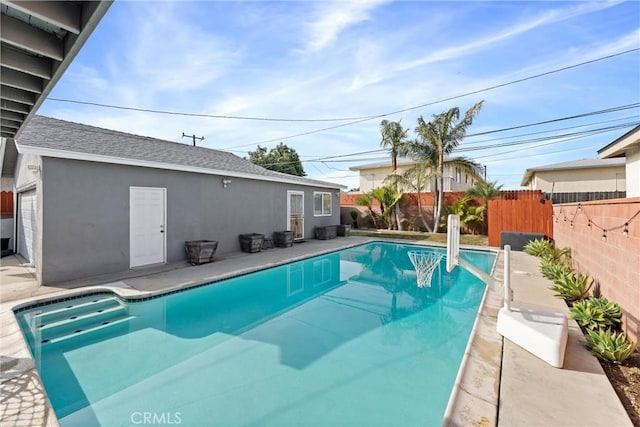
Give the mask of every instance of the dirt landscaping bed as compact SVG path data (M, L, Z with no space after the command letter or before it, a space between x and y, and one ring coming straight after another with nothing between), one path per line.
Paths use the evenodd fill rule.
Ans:
M626 410L634 426L640 426L640 353L637 349L632 355L619 365L608 363L602 363L603 368L612 385Z

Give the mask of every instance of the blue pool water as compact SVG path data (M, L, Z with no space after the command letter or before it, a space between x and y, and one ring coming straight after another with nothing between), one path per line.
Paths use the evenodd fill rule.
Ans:
M61 426L105 425L260 426L419 426L440 425L486 285L459 267L447 274L443 257L429 287L417 287L415 271L406 252L418 249L444 253L442 249L379 242L364 245L141 302L124 301L109 294L96 295L23 310L17 314ZM488 273L496 255L486 251L462 251L461 256Z

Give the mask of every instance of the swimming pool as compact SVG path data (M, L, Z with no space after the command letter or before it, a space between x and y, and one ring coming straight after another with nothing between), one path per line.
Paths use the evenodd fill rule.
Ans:
M290 425L440 425L486 285L460 267L447 274L443 261L432 277L431 287L417 288L415 272L406 252L418 249L445 252L439 248L376 242L281 266L185 291L140 301L125 301L107 292L20 310L17 314L56 414L62 426L81 425ZM461 256L484 271L489 273L496 254L483 251L462 251Z

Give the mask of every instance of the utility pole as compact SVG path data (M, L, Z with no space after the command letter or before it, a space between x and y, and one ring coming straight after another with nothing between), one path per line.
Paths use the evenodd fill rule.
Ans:
M196 144L196 139L201 140L201 141L205 139L204 136L200 137L196 137L196 135L195 134L191 135L188 135L183 132L182 135L183 138L186 137L192 138L193 140L193 145L195 148Z

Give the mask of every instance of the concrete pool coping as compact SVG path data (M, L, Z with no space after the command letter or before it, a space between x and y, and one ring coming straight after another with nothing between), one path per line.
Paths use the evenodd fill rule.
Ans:
M499 335L495 330L497 313L502 304L501 288L489 285L452 396L443 425L454 426L534 425L539 426L591 425L596 426L633 426L597 360L584 348L582 334L574 321L570 321L570 336L563 369L553 368ZM192 266L182 263L130 272L126 274L103 276L52 287L35 287L22 266L16 261L3 259L0 311L2 380L2 400L0 404L0 425L58 425L34 364L13 313L13 308L76 294L108 289L124 297L151 296L210 282L373 241L392 241L422 245L444 246L421 241L350 237L321 241L308 241L289 248L274 248L254 254L232 253L216 259L215 263ZM519 252L512 252L512 286L514 290L513 306L563 312L568 311L564 302L554 297L547 287L551 283L539 275L538 259ZM492 276L499 283L504 277L501 252ZM467 249L492 250L496 248L466 246ZM14 287L27 290L26 294L14 291ZM3 288L11 290L8 296Z

